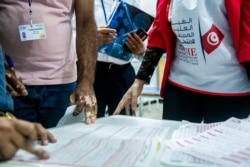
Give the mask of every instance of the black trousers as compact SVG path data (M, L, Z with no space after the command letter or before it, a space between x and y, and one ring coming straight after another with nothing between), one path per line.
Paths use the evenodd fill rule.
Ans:
M105 115L106 107L108 110L108 115L112 115L116 108L119 102L125 93L132 84L134 82L135 76L135 71L131 63L122 66L110 64L111 63L98 62L96 68L94 88L97 100L98 110L97 117L104 117ZM125 115L125 109L121 110L121 114Z
M242 118L247 118L250 113L250 96L232 97L206 95L185 90L168 83L165 88L163 104L163 119L174 120L187 120L193 122L199 122L204 121L204 123L207 123L223 121L231 117Z

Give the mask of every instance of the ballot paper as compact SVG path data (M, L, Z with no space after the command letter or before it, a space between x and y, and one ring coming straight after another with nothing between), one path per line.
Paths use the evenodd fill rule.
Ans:
M220 166L216 164L202 159L186 153L172 149L168 147L164 147L163 151L162 152L160 160L162 164L174 166L193 167L215 167ZM207 124L201 123L203 124L198 123L194 123L186 121L182 121L182 123L179 128L174 131L171 138L174 139L181 139L189 137L194 136L208 130L221 124L221 122L211 123Z
M79 123L69 125L60 127L61 128L52 128L51 131L58 140L56 144L50 144L44 147L50 154L50 158L46 160L39 160L33 155L21 150L18 151L16 155L11 161L12 163L19 162L34 163L46 166L54 166L73 167L82 167L86 166L91 167L152 167L152 163L160 148L161 144L165 139L169 129L168 127L154 127L132 126L109 124L95 124L87 125Z
M167 142L168 145L172 150L184 152L185 153L211 162L219 164L226 167L250 167L250 145L249 141L250 135L250 123L248 120L244 119L231 118L226 121L217 126L216 126L196 135L184 138L177 139L173 139Z
M82 111L79 115L75 116L73 116L73 113L76 107L76 105L71 105L73 106L69 106L66 110L66 111L64 115L59 121L56 127L60 127L61 126L70 124L80 122L84 122L85 117L84 115L84 111Z

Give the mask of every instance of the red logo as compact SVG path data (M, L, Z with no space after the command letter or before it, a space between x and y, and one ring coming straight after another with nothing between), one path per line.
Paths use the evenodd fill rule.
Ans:
M223 33L214 25L212 25L212 26L209 30L209 31L205 33L202 37L202 41L204 50L209 54L219 47L220 44L224 37Z

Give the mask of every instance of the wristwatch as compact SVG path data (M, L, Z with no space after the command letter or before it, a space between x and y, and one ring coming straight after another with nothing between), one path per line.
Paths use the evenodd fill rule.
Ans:
M0 116L7 117L9 119L15 119L16 118L11 112L7 111L0 111Z

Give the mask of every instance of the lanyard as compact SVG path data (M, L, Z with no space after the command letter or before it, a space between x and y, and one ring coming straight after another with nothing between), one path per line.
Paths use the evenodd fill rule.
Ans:
M108 24L107 16L104 4L104 2L105 1L101 0L101 3L104 15L106 25L107 24Z
M107 23L108 25L108 21L105 7L104 2L104 0L101 0L101 3L104 15L106 25ZM118 0L118 2L122 1L123 0Z
M29 10L29 14L30 24L32 27L32 0L28 0Z

